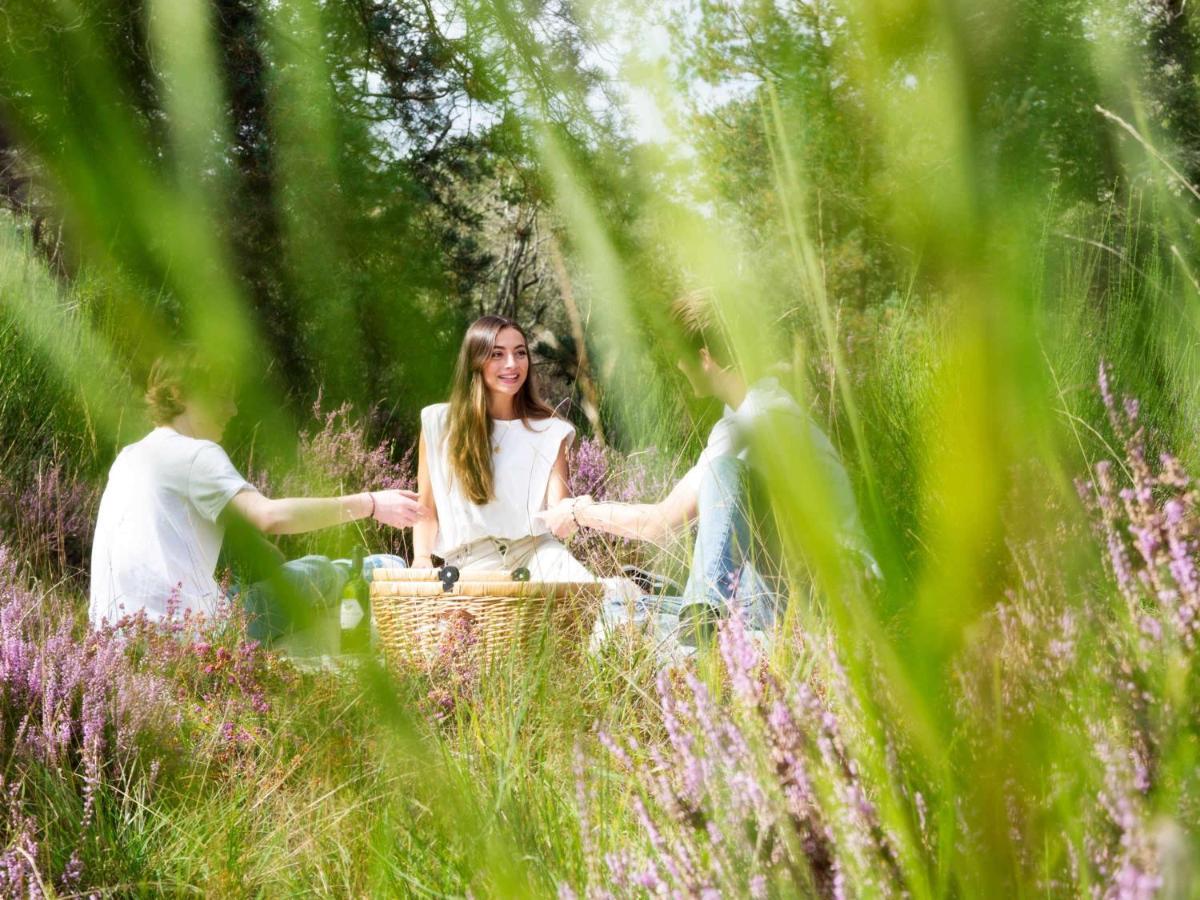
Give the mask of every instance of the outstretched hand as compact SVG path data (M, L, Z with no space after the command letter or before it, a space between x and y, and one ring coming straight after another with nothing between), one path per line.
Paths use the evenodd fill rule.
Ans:
M373 518L383 524L398 528L408 527L424 518L426 514L424 508L420 505L418 494L409 490L390 489L370 492L375 504Z
M560 540L565 540L572 536L578 529L578 525L574 511L576 503L585 499L590 501L590 497L581 497L577 498L566 498L545 510L535 513L534 517L540 519L545 522L553 535Z

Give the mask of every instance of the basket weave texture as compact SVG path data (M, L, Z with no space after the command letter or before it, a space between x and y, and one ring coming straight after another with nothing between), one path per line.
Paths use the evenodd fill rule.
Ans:
M444 589L436 569L379 569L374 571L371 586L371 606L383 651L389 659L428 662L437 656L450 629L466 622L475 639L475 648L484 658L524 653L548 636L566 653L581 649L603 591L602 583L513 581L507 571L466 571L449 591Z

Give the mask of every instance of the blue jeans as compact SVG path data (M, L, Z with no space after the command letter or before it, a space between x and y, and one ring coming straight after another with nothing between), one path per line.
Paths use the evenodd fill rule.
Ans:
M707 467L699 486L697 531L689 576L682 596L641 596L630 609L626 602L615 598L607 604L602 614L605 627L631 620L638 623L653 622L659 632L672 632L685 645L695 645L697 638L736 608L748 628L770 630L785 601L782 592L773 589L751 561L759 549L750 510L749 467L743 462L733 457L716 459Z
M249 617L247 632L250 638L266 644L287 633L306 627L314 621L320 611L333 607L340 601L343 588L349 578L351 562L344 559L334 560L318 555L310 555L282 564L270 578L245 586L234 586L231 595L239 596ZM387 567L405 567L408 563L401 557L389 554L374 554L364 558L362 569L364 578L369 582L375 569Z
M753 560L764 552L752 530L755 521L751 513L749 466L734 457L724 457L713 461L706 470L699 487L697 531L691 568L678 613L681 625L695 617L711 619L725 617L735 608L748 628L766 630L772 628L783 601L780 593L770 587Z

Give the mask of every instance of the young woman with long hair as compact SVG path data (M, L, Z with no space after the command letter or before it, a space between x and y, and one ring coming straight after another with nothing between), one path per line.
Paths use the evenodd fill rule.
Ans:
M426 517L414 527L414 567L431 567L434 553L461 569L529 569L534 581L592 581L595 577L560 543L537 514L568 497L568 452L575 430L541 399L530 369L530 355L525 333L513 319L484 315L468 328L458 356L449 402L430 406L422 410L418 468L418 492ZM558 532L566 537L569 525Z

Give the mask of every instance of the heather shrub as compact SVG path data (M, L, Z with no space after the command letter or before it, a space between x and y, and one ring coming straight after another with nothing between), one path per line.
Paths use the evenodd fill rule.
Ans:
M1096 535L1106 549L1104 561L1123 602L1128 633L1140 635L1135 644L1155 657L1171 655L1193 656L1200 627L1200 577L1195 556L1200 528L1200 514L1194 482L1175 456L1163 452L1155 463L1148 458L1146 431L1139 421L1139 403L1128 395L1118 403L1111 390L1107 369L1102 365L1099 379L1101 394L1112 430L1124 455L1117 468L1107 459L1094 465L1092 479L1079 481L1080 496L1092 514Z
M981 853L986 843L1006 842L1016 870L1045 895L1067 895L1079 884L1092 884L1094 897L1149 897L1162 885L1159 837L1169 820L1154 816L1159 777L1157 736L1148 733L1146 713L1163 702L1131 663L1125 631L1105 601L1063 604L1062 583L1036 581L1023 585L987 615L957 673L956 717L966 765L963 782L971 786L973 812L961 825L966 852ZM1077 812L1070 835L1059 833L1046 811L1069 797ZM1017 747L1039 755L1040 769L1032 774ZM973 784L968 776L979 769L989 772L988 788ZM1047 866L1046 847L1056 846L1056 866Z
M1105 609L1085 608L1098 622L1106 674L1107 714L1087 723L1104 780L1097 797L1109 825L1108 839L1089 840L1089 859L1120 895L1149 896L1160 886L1173 860L1168 850L1171 821L1154 818L1154 807L1173 806L1191 779L1194 736L1200 728L1200 715L1191 699L1200 687L1196 664L1197 633L1200 629L1200 585L1197 555L1200 518L1195 481L1173 454L1165 451L1152 461L1137 399L1130 396L1115 398L1106 365L1100 365L1100 393L1121 459L1116 464L1106 459L1094 465L1091 478L1077 483L1118 598Z
M369 490L400 488L415 490L415 461L413 447L395 459L396 445L391 439L374 444L369 440L366 423L355 418L349 402L329 411L323 410L323 400L319 395L311 410L317 425L302 432L299 438L295 465L279 480L278 496L330 496ZM370 520L361 520L338 529L283 538L280 545L290 559L310 553L348 556L355 543L364 544L370 553L389 552L411 558L408 531L381 526Z
M0 476L0 530L6 535L11 549L36 570L57 580L66 578L80 584L84 583L90 558L92 535L101 492L96 485L77 475L64 454L56 450L53 456L39 461L30 477L20 480Z
M479 637L474 617L464 609L446 615L436 654L428 665L408 670L407 675L430 685L422 704L425 711L435 722L444 723L452 719L457 711L469 705L478 691L480 674Z
M904 710L872 664L859 669L875 709L865 712L844 670L841 649L819 637L819 615L770 666L735 617L721 627L715 678L703 680L694 666L659 673L651 726L634 733L604 727L599 736L603 752L577 750L576 776L583 862L581 884L561 887L562 896L776 896L796 891L818 896L894 896L927 889L925 868L949 856L981 861L1002 846L1009 868L986 876L1012 892L1031 884L1043 895L1142 898L1188 884L1187 791L1194 782L1195 666L1197 516L1195 483L1172 454L1151 461L1136 399L1115 399L1102 367L1099 388L1119 459L1099 461L1079 484L1086 520L1048 506L1061 520L1034 541L1009 546L1015 585L971 627L953 670L950 781L940 780L890 717ZM1062 566L1087 539L1090 524L1105 571ZM779 658L796 665L789 677L780 677ZM1071 809L1069 829L1055 813Z
M193 768L203 767L211 775L220 774L225 767L244 765L260 746L276 740L285 741L297 737L281 727L282 721L272 715L280 701L296 689L300 677L294 666L246 636L246 614L239 604L223 597L210 617L188 609L180 613L169 603L167 619L152 623L141 614L120 620L104 632L120 639L132 667L139 672L155 673L167 681L178 712L179 735L188 748Z
M690 668L661 671L656 682L662 731L643 742L632 736L599 735L615 772L599 781L585 776L590 762L581 752L577 759L577 792L587 875L586 896L770 896L785 886L818 896L844 896L850 888L871 895L899 895L904 885L893 844L883 829L852 745L860 738L847 723L847 711L854 708L851 692L829 650L807 640L804 652L829 659L828 680L782 680L770 670L762 651L735 615L722 625L718 639L720 690L715 689ZM638 827L633 833L610 834L596 812L598 792L625 794L616 784L629 780L628 806Z
M1045 894L1068 894L1082 883L1097 897L1153 897L1178 867L1184 824L1172 819L1191 774L1193 736L1200 723L1190 699L1197 688L1194 663L1196 599L1197 516L1194 481L1174 456L1165 452L1152 462L1136 399L1114 397L1106 367L1100 367L1100 392L1118 459L1100 459L1077 485L1106 575L1065 572L1058 563L1088 539L1074 523L1064 522L1051 538L1013 550L1020 582L982 619L956 671L958 735L967 765L990 773L991 794L973 785L975 813L962 829L968 852L980 853L987 844L1007 843L1016 870ZM1068 801L1076 811L1069 834L1063 834L1046 810ZM1042 760L1037 772L1028 771L1029 758ZM1053 865L1047 865L1047 847L1056 847ZM986 827L990 812L1003 826Z
M179 714L171 686L163 673L136 669L129 661L122 641L109 634L88 633L79 638L69 607L58 607L23 584L9 549L0 547L0 789L7 795L0 824L0 896L38 896L54 887L71 892L85 875L83 860L92 837L101 792L119 797L132 795L137 784L154 779L164 758L174 757L184 748L178 738ZM49 780L56 805L47 805L36 787ZM70 805L63 815L64 797Z
M90 631L76 617L80 608L69 596L37 593L21 579L12 553L0 546L0 788L5 798L0 818L0 897L72 894L90 885L121 884L143 863L123 860L125 831L154 811L192 802L241 778L257 779L273 769L279 757L299 753L311 737L287 699L297 694L301 677L291 665L246 639L243 614L227 602L210 617L184 612L153 623L141 615L126 618L102 630Z
M625 455L591 437L580 441L571 453L569 489L571 496L591 495L596 501L611 501L627 503L650 503L662 500L673 484L673 464L666 454L653 447ZM591 530L581 530L569 540L568 546L586 567L603 576L618 575L623 565L649 566L677 572L686 570L687 553L682 550L664 554L644 542L633 541Z

